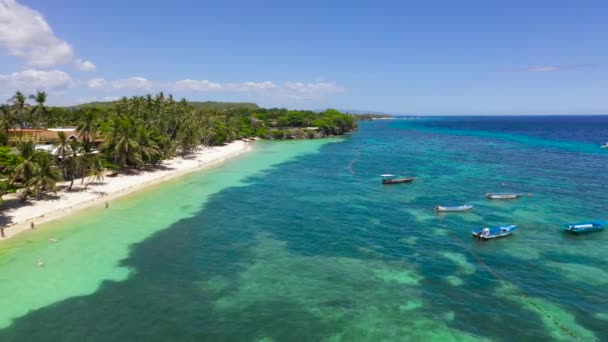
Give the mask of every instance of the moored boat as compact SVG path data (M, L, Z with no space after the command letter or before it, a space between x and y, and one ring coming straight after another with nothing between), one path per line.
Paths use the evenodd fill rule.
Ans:
M491 199L515 199L521 197L521 194L515 193L486 193L485 196L486 198Z
M518 228L516 225L508 225L504 226L488 227L477 229L472 231L472 235L478 238L486 240L491 239L503 237L510 235Z
M604 227L608 226L608 221L585 221L587 222L582 222L569 224L565 224L562 226L562 230L574 233L584 233L601 231Z
M395 175L389 174L383 174L382 177L382 184L390 184L407 183L411 182L415 179L411 177L409 178L396 178Z
M465 204L467 205L453 206L443 206L439 205L435 206L435 210L438 212L462 212L467 211L473 209L472 205Z

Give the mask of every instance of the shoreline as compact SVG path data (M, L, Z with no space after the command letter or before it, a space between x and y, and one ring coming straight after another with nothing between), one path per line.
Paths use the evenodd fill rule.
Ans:
M33 222L36 230L41 224L62 218L89 207L115 199L153 185L197 171L203 170L222 163L227 160L241 155L252 150L251 143L240 140L229 143L224 146L206 147L185 158L179 157L163 161L159 169L142 171L136 174L120 174L114 177L106 176L102 183L92 183L85 191L80 183L81 179L75 180L72 192L61 190L47 198L37 200L22 202L17 198L16 194L6 195L1 207L3 219L9 222L3 224L5 237L0 239L0 243L24 232L32 230L30 226ZM66 186L68 182L58 183L58 187Z

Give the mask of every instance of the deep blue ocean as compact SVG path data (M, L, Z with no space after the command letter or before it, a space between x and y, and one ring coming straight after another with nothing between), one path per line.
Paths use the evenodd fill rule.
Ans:
M511 341L573 340L608 341L608 231L577 236L560 230L563 223L608 218L608 150L598 147L608 141L608 116L545 116L541 117L454 117L416 118L362 122L359 130L343 139L322 145L317 141L256 143L253 153L208 173L190 176L179 183L166 185L129 206L130 212L146 216L189 200L188 214L132 246L120 265L131 270L127 278L102 282L92 293L69 297L28 312L0 330L0 341L449 341L478 340ZM252 167L263 158L313 143L315 147L203 198L197 194L215 178ZM485 242L471 237L472 228L515 223L520 228L512 236ZM126 230L143 223L135 214L98 219ZM386 173L417 177L411 184L382 186L379 175ZM434 205L455 205L468 203L476 207L469 213L435 214ZM517 192L525 195L517 200L493 201L483 198L486 192ZM178 193L181 199L161 197L161 193Z

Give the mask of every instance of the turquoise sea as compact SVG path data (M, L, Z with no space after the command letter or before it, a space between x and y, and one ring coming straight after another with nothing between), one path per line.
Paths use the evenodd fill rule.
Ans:
M563 233L559 226L566 222L608 218L608 150L598 147L608 139L608 116L582 117L464 117L363 121L358 131L343 139L256 143L253 152L214 168L112 201L109 209L91 208L0 244L0 341L528 341L608 341L608 231L578 236ZM514 223L521 227L512 237L484 242L474 240L469 232L476 227ZM475 204L474 211L464 214L434 214L435 204ZM418 178L411 184L382 186L378 175L392 173ZM518 191L527 195L514 201L486 201L484 192ZM46 267L35 266L38 259L45 260ZM47 241L52 234L60 240L55 243Z

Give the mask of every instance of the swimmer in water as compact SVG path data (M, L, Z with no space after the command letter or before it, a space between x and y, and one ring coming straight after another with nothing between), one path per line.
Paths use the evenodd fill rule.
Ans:
M44 261L40 260L39 259L37 265L40 267L46 266L45 265Z
M49 239L49 241L53 242L57 242L58 240L53 236L52 235Z

